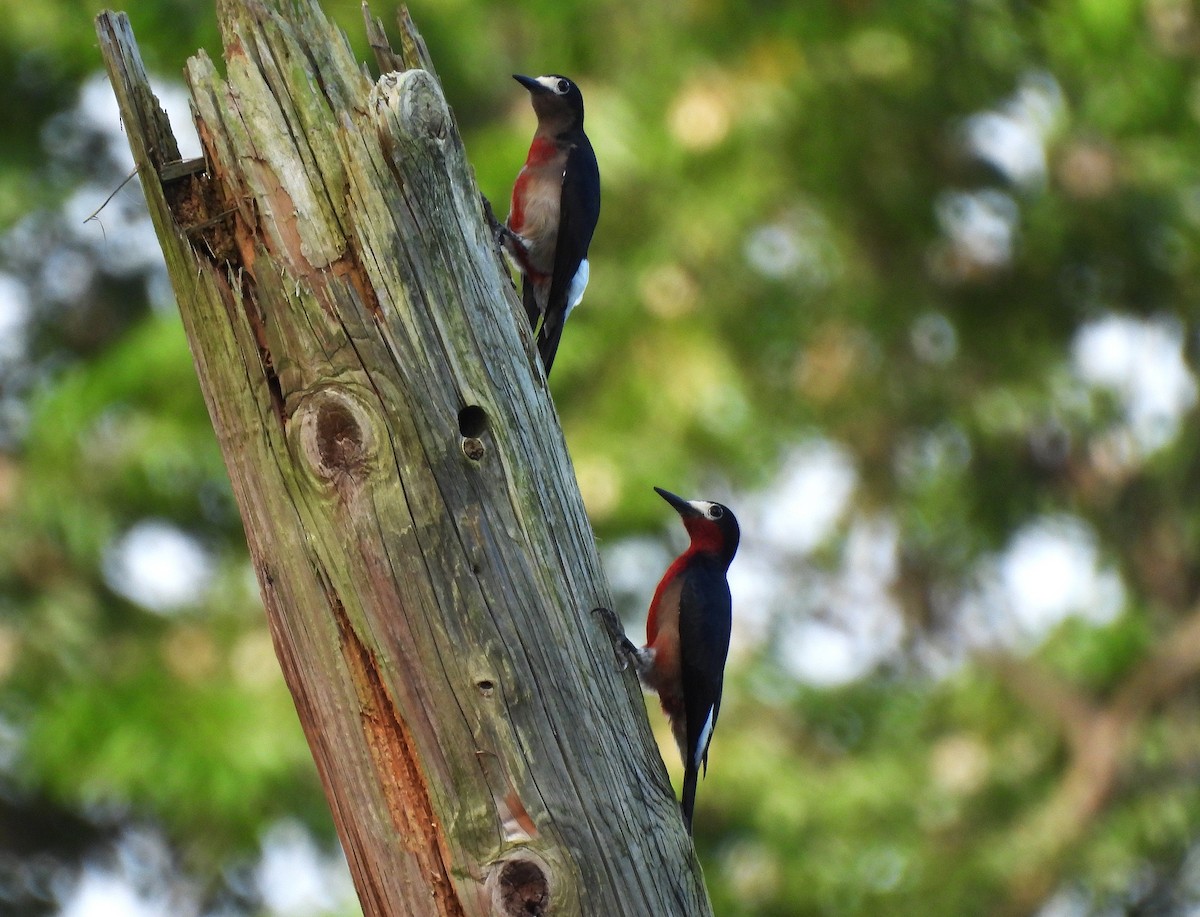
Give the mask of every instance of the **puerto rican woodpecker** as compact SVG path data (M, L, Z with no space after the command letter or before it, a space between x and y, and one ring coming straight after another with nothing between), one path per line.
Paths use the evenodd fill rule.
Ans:
M605 619L615 641L631 659L642 683L657 694L685 764L681 809L686 828L691 833L697 781L702 765L706 773L708 752L721 703L723 676L730 640L732 613L731 597L726 574L739 546L740 530L734 514L723 504L699 500L689 501L656 486L655 490L678 512L691 539L688 548L667 568L648 607L646 647L638 648L624 636L618 620L605 608Z
M592 146L583 129L584 111L582 94L576 84L559 74L536 77L513 75L527 90L539 122L524 164L514 184L503 244L523 276L522 298L548 378L567 317L582 298L589 276L587 253L600 212L600 186L598 166Z

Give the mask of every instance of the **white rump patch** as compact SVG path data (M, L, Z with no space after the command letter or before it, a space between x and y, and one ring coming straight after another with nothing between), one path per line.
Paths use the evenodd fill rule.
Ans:
M708 716L700 735L693 764L694 767L699 767L706 752L711 739L711 735L714 724L714 718L715 708L710 708Z
M564 316L564 323L572 310L582 299L589 280L590 269L588 259L583 259L569 286L566 299L567 307Z

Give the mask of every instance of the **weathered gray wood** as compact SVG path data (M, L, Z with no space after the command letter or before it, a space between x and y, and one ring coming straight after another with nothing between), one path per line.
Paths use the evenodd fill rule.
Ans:
M588 611L609 598L560 427L517 301L495 251L459 136L434 75L422 69L387 74L374 86L313 0L218 0L227 77L201 53L186 68L208 169L182 165L169 126L147 84L127 18L106 12L97 19L101 45L171 275L207 404L232 480L278 655L325 786L365 912L369 915L693 915L711 911L631 674L620 672L603 628ZM415 30L406 32L401 56L381 47L381 27L370 36L382 61L411 63L425 53Z

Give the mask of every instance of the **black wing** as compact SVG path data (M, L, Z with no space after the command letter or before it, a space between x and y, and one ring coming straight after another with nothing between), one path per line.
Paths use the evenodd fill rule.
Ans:
M694 803L700 765L707 766L707 751L718 716L731 628L731 600L723 566L715 561L697 563L687 571L680 596L679 624L681 677L684 700L686 747L684 754L685 768L681 807L686 828L691 834Z
M695 565L687 574L681 594L679 619L681 676L685 705L686 733L689 759L683 763L697 767L706 760L708 744L719 713L725 666L731 633L731 600L724 570L715 562ZM711 721L707 737L703 734L711 712Z
M545 314L537 345L548 377L561 338L568 304L567 297L571 283L586 255L599 216L600 194L598 165L589 140L582 132L567 157L560 201L560 221L555 250L555 258Z

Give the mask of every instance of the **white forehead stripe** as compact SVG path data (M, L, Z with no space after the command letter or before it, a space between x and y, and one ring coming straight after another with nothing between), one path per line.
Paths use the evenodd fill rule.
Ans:
M557 91L558 78L550 76L540 76L536 81L548 89L558 92Z
M712 502L696 500L698 501L688 501L689 505L703 514L707 516L714 505Z

